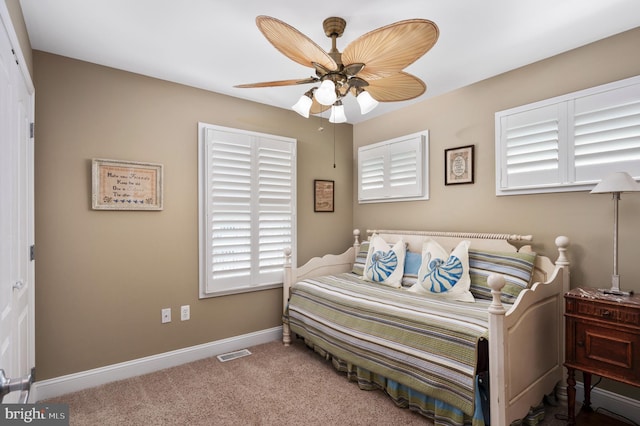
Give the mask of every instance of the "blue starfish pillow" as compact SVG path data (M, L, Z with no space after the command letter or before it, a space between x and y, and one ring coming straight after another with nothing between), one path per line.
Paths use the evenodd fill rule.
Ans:
M399 288L401 283L404 272L404 265L406 253L406 244L401 240L391 246L375 233L371 238L363 275L363 279L369 281Z
M468 248L471 242L462 240L450 254L431 238L423 242L422 261L418 275L418 282L408 290L412 292L468 302L475 302L474 298L470 291L469 261Z

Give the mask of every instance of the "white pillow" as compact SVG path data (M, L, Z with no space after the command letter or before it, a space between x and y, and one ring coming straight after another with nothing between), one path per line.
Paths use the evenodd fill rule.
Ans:
M407 290L421 294L468 302L476 302L470 291L469 259L468 252L470 241L461 241L458 245L450 254L434 240L430 238L423 243L422 256L422 262L418 276L418 282Z
M397 288L401 287L401 283L404 272L404 265L406 253L406 244L401 240L395 243L392 247L382 238L375 233L371 238L363 275L363 279L369 281L386 285Z

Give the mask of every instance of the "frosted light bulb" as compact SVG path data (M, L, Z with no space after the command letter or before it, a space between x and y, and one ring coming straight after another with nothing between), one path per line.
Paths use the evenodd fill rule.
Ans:
M347 121L346 115L345 114L344 107L340 101L339 101L334 105L332 106L331 111L331 115L329 119L329 122L334 123L343 123Z
M366 114L375 108L379 103L379 102L372 97L367 91L362 91L356 98L360 106L361 112L363 115Z
M306 95L302 95L296 104L292 106L292 109L300 115L306 118L309 118L309 115L312 104L312 99Z
M336 102L337 98L335 91L335 85L333 81L329 80L324 80L316 91L314 95L317 102L323 105L327 106L332 105Z

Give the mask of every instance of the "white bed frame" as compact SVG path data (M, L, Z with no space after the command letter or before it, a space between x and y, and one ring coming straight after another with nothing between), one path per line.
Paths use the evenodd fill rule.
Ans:
M492 425L508 425L513 421L525 417L531 407L540 403L544 396L556 392L557 398L566 402L566 389L564 367L564 294L569 291L569 263L565 253L570 239L560 235L555 241L558 251L558 257L555 264L548 258L540 255L536 256L532 288L522 292L514 304L507 310L500 300L500 291L505 283L501 275L495 274L489 277L493 298L489 310L489 337L490 407ZM516 245L522 245L518 251L530 253L532 236L498 234L415 231L367 230L368 235L375 233L392 243L402 238L408 245L410 251L421 252L423 240L427 237L435 239L446 249L452 249L462 240L471 241L471 248L498 251L517 251ZM317 257L296 268L291 265L291 250L285 251L285 269L283 293L285 307L288 301L291 287L296 281L318 276L347 272L351 270L360 246L360 230L353 230L354 244L342 254ZM291 334L288 324L283 324L283 341L286 347L291 343Z

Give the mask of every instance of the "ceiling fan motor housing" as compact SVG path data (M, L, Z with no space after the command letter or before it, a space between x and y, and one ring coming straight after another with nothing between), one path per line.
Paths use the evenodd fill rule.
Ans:
M342 36L346 26L346 21L339 17L329 17L323 21L323 28L327 37L331 37L333 36L340 37Z

